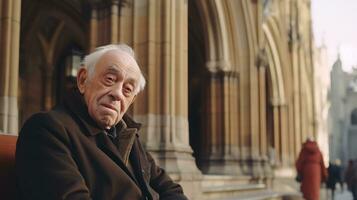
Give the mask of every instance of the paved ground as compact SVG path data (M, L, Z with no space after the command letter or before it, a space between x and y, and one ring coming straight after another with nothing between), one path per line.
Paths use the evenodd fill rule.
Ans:
M341 193L337 193L336 196L337 197L333 200L353 200L352 194L350 192L346 191L345 191Z
M342 191L341 189L337 189L335 192L335 197L336 198L332 199L331 192L332 191L328 191L325 189L321 189L321 198L319 199L323 200L353 200L352 194L347 190L346 189Z

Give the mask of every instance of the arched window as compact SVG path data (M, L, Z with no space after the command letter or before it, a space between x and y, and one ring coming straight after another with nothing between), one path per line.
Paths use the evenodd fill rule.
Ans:
M357 125L357 108L356 108L352 111L351 116L351 124L353 125Z

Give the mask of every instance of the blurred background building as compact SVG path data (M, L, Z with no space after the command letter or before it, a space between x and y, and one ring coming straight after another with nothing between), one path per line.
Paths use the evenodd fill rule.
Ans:
M317 68L322 61L315 61L315 48L313 44L311 21L310 0L125 0L0 0L0 133L17 135L24 121L35 112L48 110L57 103L61 102L65 89L74 85L76 72L79 66L81 56L88 53L97 46L113 43L126 43L133 47L147 79L147 87L134 104L130 112L143 126L141 137L147 149L155 155L159 164L184 186L186 193L193 199L214 199L243 195L262 198L295 191L288 183L294 178L294 162L303 142L307 136L315 136L324 150L324 155L328 154L324 120L326 109L326 80L319 79L321 73Z
M331 87L329 95L331 105L329 113L330 128L329 126L330 156L330 160L340 159L346 167L349 159L353 160L357 159L357 88L357 69L353 68L351 72L346 72L342 70L343 65L339 57L338 57L332 68L331 75Z

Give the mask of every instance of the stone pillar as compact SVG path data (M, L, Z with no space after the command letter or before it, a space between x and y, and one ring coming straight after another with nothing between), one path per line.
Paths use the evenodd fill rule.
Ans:
M207 119L207 124L204 124L205 135L202 135L201 141L204 141L201 150L203 153L201 159L202 169L205 173L212 174L225 174L236 175L241 173L239 162L239 143L238 132L239 127L238 123L238 97L237 93L238 85L238 74L235 72L210 71L210 78L205 97L207 101L204 115Z
M265 66L260 66L259 69L259 120L260 126L259 124L260 129L259 134L259 138L260 154L263 156L267 156L267 151L266 122L266 70Z
M147 87L140 95L134 105L133 111L135 119L143 124L141 138L146 148L154 157L159 165L167 170L173 179L180 182L190 199L198 199L201 192L201 182L202 176L195 163L189 143L188 104L188 86L187 37L187 1L183 0L168 1L166 0L151 0L147 1L134 1L133 7L134 19L126 18L122 18L120 22L122 26L131 26L125 22L132 21L133 25L132 31L133 47L137 54L139 63L147 77ZM131 38L121 34L120 41Z
M308 134L313 135L315 133L307 133L307 123L308 119L307 110L308 112L307 106L308 106L306 101L307 99L306 95L307 95L308 90L307 86L308 84L304 82L306 79L304 81L304 76L306 76L306 73L304 69L305 67L305 58L303 46L300 41L298 47L298 59L299 59L298 63L299 63L298 73L297 75L300 83L299 86L299 91L298 96L300 104L299 114L300 118L300 126L301 142L304 142L307 137Z
M112 1L111 10L110 17L111 15L111 43L118 43L118 35L119 17L119 2L116 0L114 1Z
M274 135L274 149L275 147L277 165L283 166L287 166L289 162L289 157L288 146L289 142L288 137L288 118L287 107L284 103L283 105L279 102L273 102L273 116L274 123L273 127Z
M227 166L231 168L231 170L230 170L232 174L242 174L242 172L241 168L239 164L239 160L240 156L239 147L240 118L239 103L240 96L239 87L239 76L238 72L231 72L229 76L229 89L230 87L229 94L230 95L229 102L229 108L227 108L227 113L229 113L230 117L229 121L230 123L230 134L228 139L227 144L229 144L229 151L228 151L231 159L230 163L226 163Z
M267 113L267 105L266 82L268 62L265 50L261 50L258 55L258 60L257 65L258 65L259 97L259 129L260 127L259 134L259 145L262 169L263 170L264 178L265 182L268 183L273 176L273 174L271 166L268 155L268 149L267 126L267 117L266 119Z
M91 9L90 30L90 51L92 51L98 46L99 46L111 43L114 44L121 43L125 43L129 45L129 46L133 46L134 40L139 38L135 38L137 32L134 31L134 27L136 22L144 22L139 18L143 17L147 17L145 15L148 11L142 10L135 12L137 8L136 4L140 4L146 6L142 1L135 1L135 3L125 3L121 4L119 0L111 0L111 4L104 4L100 2L93 4ZM147 32L143 30L142 34L146 34ZM140 13L140 15L135 15L135 13ZM145 28L146 24L142 26Z
M202 167L201 167L204 173L216 173L217 171L223 172L218 166L223 166L222 160L223 152L223 137L222 124L223 120L222 111L222 87L220 79L221 79L220 74L215 72L210 72L209 83L208 82L207 92L205 93L205 97L207 100L207 102L204 114L207 116L207 123L205 127L203 127L206 133L201 140L203 140L202 153L201 161Z
M297 155L297 153L295 147L295 130L293 129L294 125L294 115L293 110L294 106L292 102L292 101L288 102L287 103L288 121L288 136L289 140L288 145L289 151L290 165L293 166L295 162ZM290 99L290 96L289 98L286 99Z
M18 106L17 102L18 94L18 87L19 55L20 27L21 4L21 0L0 0L0 48L1 46L0 55L0 132L18 135Z
M293 128L295 135L295 152L298 154L301 148L301 140L302 142L301 135L301 115L300 92L299 94L301 84L300 80L298 52L298 45L297 45L295 40L293 38L291 42L292 49L291 51L292 61L292 67L293 71L292 76L293 87L292 85L293 93L293 113L294 121Z
M92 8L91 12L90 27L90 39L89 43L90 48L89 51L91 52L95 49L97 45L98 35L98 19L97 21L98 15L97 10L96 8Z
M89 42L90 51L94 50L96 47L104 45L111 43L118 43L118 32L119 4L117 0L112 0L110 5L101 2L93 3L91 10L91 16L89 24L90 27Z
M274 117L273 122L274 120L273 125L274 137L274 146L276 154L276 161L277 165L280 165L281 163L281 146L280 129L280 118L278 105L275 103L273 103L273 115Z
M249 87L250 91L248 93L250 97L250 125L249 129L250 137L250 156L246 162L251 163L251 173L252 177L258 181L262 178L263 174L263 170L261 164L261 153L260 138L262 130L260 126L262 122L260 121L262 117L261 114L262 107L260 109L261 99L259 99L261 91L260 89L264 89L259 87L261 83L260 77L260 73L262 73L260 68L266 66L268 62L266 58L264 58L264 51L259 51L256 55L255 62L256 60L255 67L250 67L249 72Z
M289 162L288 145L288 136L287 138L288 133L287 124L288 122L287 117L288 119L287 110L287 106L285 105L281 105L279 106L280 118L280 131L281 149L281 162L283 166L288 166Z

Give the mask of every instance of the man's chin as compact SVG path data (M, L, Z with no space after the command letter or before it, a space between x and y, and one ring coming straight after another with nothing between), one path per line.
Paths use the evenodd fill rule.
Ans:
M113 126L115 125L115 121L111 119L102 118L99 122L99 124L102 128L109 129Z

